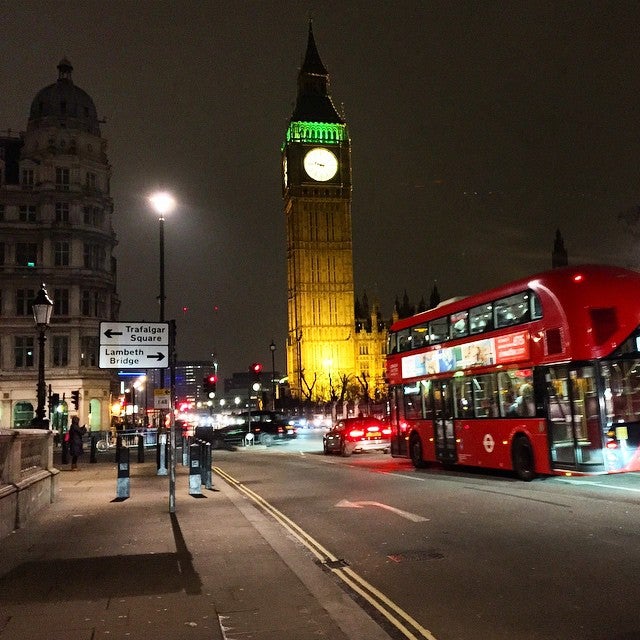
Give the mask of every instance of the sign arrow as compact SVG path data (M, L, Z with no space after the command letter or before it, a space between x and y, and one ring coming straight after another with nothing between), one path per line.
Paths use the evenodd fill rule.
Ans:
M111 329L107 329L104 333L105 336L110 339L111 338L114 336L121 335L123 335L123 333L114 331Z
M366 506L373 506L387 510L413 522L422 522L429 521L429 519L416 514L404 511L382 503L371 501L365 501L351 502L347 500L343 500L335 505L336 507L357 508L362 508Z
M148 355L147 358L150 359L157 359L158 361L159 362L163 360L165 356L163 353L158 352L156 355Z

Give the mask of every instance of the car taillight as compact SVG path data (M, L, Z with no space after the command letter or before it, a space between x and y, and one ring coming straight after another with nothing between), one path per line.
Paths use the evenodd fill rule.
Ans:
M387 427L382 430L382 433L385 435L391 435L392 431L391 428Z
M380 430L378 426L369 426L371 427L367 427L367 431L370 432L379 432Z
M277 430L279 432L277 433L281 433L283 432L283 428L279 426Z
M349 437L356 438L361 437L364 435L364 431L359 429L354 429L349 432Z

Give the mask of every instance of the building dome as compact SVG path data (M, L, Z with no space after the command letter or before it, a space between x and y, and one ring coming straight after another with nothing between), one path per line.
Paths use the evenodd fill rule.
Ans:
M39 128L52 126L85 131L100 137L100 131L96 108L92 99L85 91L74 85L71 76L73 69L72 64L64 57L57 66L59 73L57 82L40 90L32 102L30 112L27 129L29 131Z

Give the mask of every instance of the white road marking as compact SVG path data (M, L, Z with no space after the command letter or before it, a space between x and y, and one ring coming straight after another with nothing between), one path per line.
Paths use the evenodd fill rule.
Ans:
M365 501L351 502L347 500L343 500L335 505L336 507L357 508L362 508L366 506L372 506L384 509L392 512L402 517L414 522L424 522L429 521L429 519L413 513L407 512L385 504L373 501Z

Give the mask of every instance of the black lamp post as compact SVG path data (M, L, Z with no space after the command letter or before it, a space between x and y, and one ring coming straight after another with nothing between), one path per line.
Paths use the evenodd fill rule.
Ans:
M35 418L32 421L32 425L38 428L46 428L45 415L46 391L45 376L44 372L45 364L45 345L46 339L45 332L49 325L53 308L53 302L49 297L43 282L42 286L32 304L34 320L39 333L38 340L39 344L38 361L37 406Z
M272 365L271 370L272 394L272 408L274 412L276 408L276 396L275 373L275 356L276 346L273 338L269 346L271 353L271 361Z
M172 212L175 208L176 204L175 198L169 192L158 192L153 194L149 197L149 201L154 210L158 214L159 226L159 286L160 290L159 297L160 308L159 313L159 318L160 322L165 322L165 251L164 228L165 215ZM164 372L161 370L162 386L164 386Z

